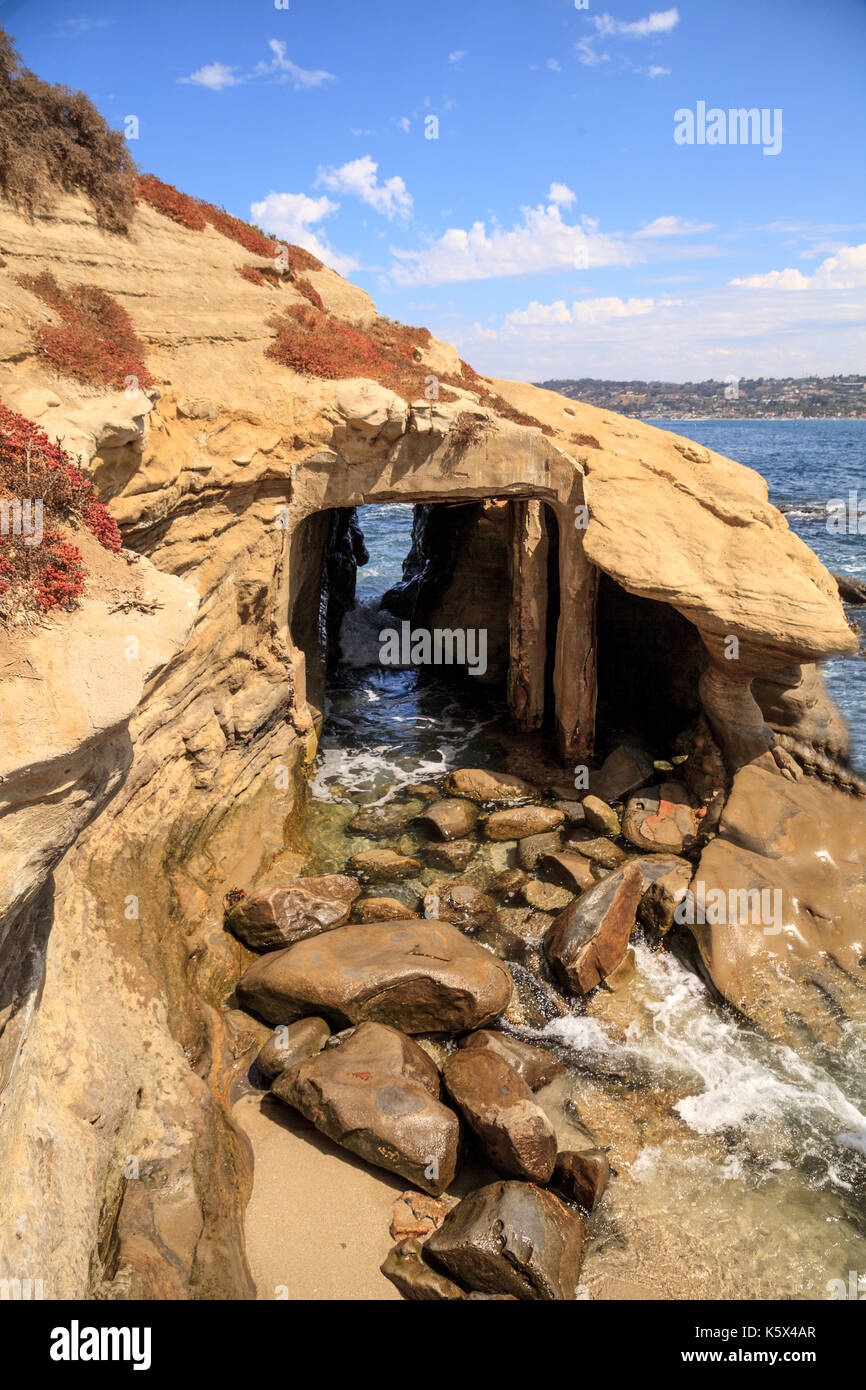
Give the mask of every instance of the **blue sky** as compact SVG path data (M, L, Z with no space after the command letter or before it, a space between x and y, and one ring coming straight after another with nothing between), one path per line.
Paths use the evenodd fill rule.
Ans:
M864 142L865 0L684 0L657 8L627 0L578 8L573 0L293 0L285 10L270 0L141 0L137 3L2 3L0 15L29 66L46 78L86 90L114 126L135 115L140 131L130 148L140 167L311 249L372 294L382 314L431 327L483 372L536 380L554 376L660 377L671 380L863 370L866 362L866 215ZM728 112L742 107L767 112L757 143L731 143Z

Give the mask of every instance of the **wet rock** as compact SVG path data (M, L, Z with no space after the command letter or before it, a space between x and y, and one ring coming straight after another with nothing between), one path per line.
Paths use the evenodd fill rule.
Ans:
M544 833L528 836L518 842L517 853L518 860L521 868L528 872L533 871L542 855L559 851L562 847L562 839L560 831L550 831Z
M528 907L500 908L479 930L479 939L490 945L502 958L525 962L531 953L540 947L554 919L551 915Z
M475 1048L456 1051L446 1059L442 1072L442 1078L449 1096L474 1133L488 1161L504 1176L546 1183L552 1174L557 1152L555 1132L543 1110L534 1102L531 1090L504 1058L491 1049Z
M643 886L641 871L633 864L627 864L578 898L556 920L545 941L545 953L557 979L574 993L586 993L595 987L620 964L627 951Z
M658 787L648 789L629 799L623 818L623 835L634 846L645 851L657 851L678 854L694 845L698 832L699 822L694 809L690 806L688 793L679 783L667 782Z
M474 1291L465 1295L465 1301L519 1301L515 1295L505 1294L494 1294Z
M458 1048L469 1051L484 1050L492 1052L501 1057L533 1092L550 1083L556 1077L566 1072L564 1066L552 1052L542 1047L526 1043L505 1033L491 1030L478 1030L461 1039Z
M339 1048L323 1050L274 1082L273 1094L299 1111L327 1137L374 1165L397 1173L436 1197L452 1182L458 1158L459 1122L454 1112L440 1102L439 1074L424 1050L397 1029L366 1021Z
M447 1202L422 1192L409 1191L403 1193L394 1206L390 1227L391 1237L398 1243L407 1239L424 1240L435 1230L439 1228L451 1207Z
M610 1166L606 1153L601 1149L590 1149L579 1152L560 1152L557 1157L551 1184L566 1200L574 1202L588 1212L592 1212L607 1188L611 1174Z
M601 983L601 990L614 994L628 987L636 974L636 962L634 949L630 946L619 963L604 979Z
M419 799L431 801L438 800L441 796L441 791L435 784L422 782L407 785L405 789L407 794Z
M589 787L591 793L606 802L619 801L643 787L653 777L653 758L642 749L622 744L608 756L599 770L590 774Z
M501 871L493 876L487 885L486 892L498 902L508 903L518 896L527 880L527 874L520 869L515 868Z
M431 867L461 872L469 865L479 848L479 844L476 840L458 839L438 844L427 845L421 852L425 863Z
M446 789L451 796L464 797L474 801L493 804L513 804L521 801L534 800L537 794L536 788L524 780L511 774L491 772L487 769L460 769L450 773L446 779Z
M470 883L441 879L431 885L424 897L424 914L430 919L449 922L473 930L483 925L496 908L493 900Z
M845 575L833 573L832 578L836 581L841 599L845 602L854 606L866 605L866 582L852 575Z
M391 849L383 849L363 852L352 856L349 862L353 870L362 881L371 883L395 881L413 877L420 873L422 868L420 861L413 857L402 855Z
M284 886L272 887L252 893L231 909L226 918L226 925L233 934L253 950L270 951L339 926L348 920L352 903L360 891L357 880L344 875L332 875L321 878L299 878Z
M538 871L544 878L560 887L568 890L573 894L578 894L593 886L596 880L593 875L589 860L574 852L543 854L538 863Z
M416 817L418 823L426 827L430 833L445 841L463 840L473 832L480 814L477 806L471 801L460 798L450 798L435 801Z
M575 1300L586 1236L586 1222L554 1195L530 1183L507 1181L490 1184L465 1197L449 1214L441 1228L430 1237L425 1246L426 1255L469 1290L493 1294L509 1294L521 1300Z
M528 806L496 811L490 814L484 826L484 834L486 838L496 841L519 840L529 836L534 836L552 831L565 821L563 813L552 807L532 805Z
M362 807L350 820L347 828L351 833L372 838L392 838L401 834L418 814L419 804L391 802L381 805Z
M298 1063L318 1053L324 1046L330 1035L330 1028L322 1018L308 1017L289 1025L279 1025L256 1057L256 1065L262 1076L270 1080L282 1075Z
M531 907L541 911L554 913L564 909L574 896L573 891L548 883L533 879L528 881L523 890L523 895L527 904Z
M627 857L625 851L605 837L594 835L590 832L578 829L567 837L565 849L579 854L593 863L608 869L614 869L621 865Z
M590 829L615 839L620 834L620 823L617 814L607 802L594 795L588 795L582 802L586 826Z
M352 907L352 921L360 924L392 920L403 920L420 916L397 898L372 896L359 899Z
M694 867L689 861L675 856L658 855L635 861L640 865L646 885L638 909L638 919L644 925L662 935L666 934L674 923L674 913L685 897L694 872Z
M562 799L554 801L554 807L562 812L568 825L583 825L585 818L583 804L582 802L566 799Z
M418 920L345 926L257 960L237 984L240 1005L274 1024L314 1013L333 1021L340 1027L370 1019L393 1025L409 1033L462 1032L485 1025L505 1010L511 998L512 980L504 964L449 923Z
M423 1247L421 1241L415 1238L409 1238L400 1241L390 1252L380 1267L382 1274L392 1282L406 1299L416 1301L450 1301L466 1298L464 1291L455 1283L431 1267L423 1258Z

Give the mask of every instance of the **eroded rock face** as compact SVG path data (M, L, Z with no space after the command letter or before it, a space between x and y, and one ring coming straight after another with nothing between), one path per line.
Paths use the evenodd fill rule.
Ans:
M322 1051L275 1080L272 1093L304 1114L322 1133L374 1165L398 1173L425 1191L438 1195L448 1187L456 1169L460 1132L457 1116L439 1101L440 1087L437 1069L422 1048L395 1029L367 1021L359 1025L341 1046Z
M726 999L774 1037L795 1045L799 1040L816 1037L831 1044L839 1041L841 1019L866 1020L866 961L863 924L866 919L866 804L815 780L792 782L781 776L769 758L739 771L721 821L719 836L704 849L691 887L695 900L705 902L706 923L690 922L685 903L680 910L694 935L712 979Z
M241 1004L273 1024L309 1014L320 1014L342 1025L370 1020L391 1024L409 1033L448 1031L459 1032L483 1026L504 1011L511 997L512 983L507 968L490 953L466 938L457 928L445 922L410 920L346 926L262 958L247 970L236 988Z
M552 1194L529 1183L509 1181L491 1184L463 1199L426 1243L428 1257L468 1289L484 1293L511 1295L522 1300L575 1300L586 1236L585 1221Z
M341 925L348 920L352 904L360 891L357 881L345 875L334 875L319 879L300 878L288 885L262 890L249 895L229 912L225 923L232 933L253 950L270 951Z
M553 1171L557 1149L555 1132L543 1110L535 1104L529 1087L503 1057L490 1048L460 1049L446 1059L442 1072L443 1082L452 1101L475 1134L486 1156L494 1168L505 1176L546 1184Z

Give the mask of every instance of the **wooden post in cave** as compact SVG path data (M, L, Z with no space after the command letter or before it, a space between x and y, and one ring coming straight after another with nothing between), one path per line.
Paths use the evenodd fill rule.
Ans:
M594 750L597 692L597 656L596 633L598 582L598 571L586 557L583 545L583 533L573 526L573 507L558 508L560 605L557 629L554 681L558 749L561 757L579 763L588 762Z
M509 621L508 705L518 729L529 731L539 728L543 722L546 648L548 542L542 502L534 500L517 500L512 503L513 524L510 555L511 597Z

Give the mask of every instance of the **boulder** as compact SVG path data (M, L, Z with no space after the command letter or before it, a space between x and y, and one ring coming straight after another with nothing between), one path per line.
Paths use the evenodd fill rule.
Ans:
M407 803L390 802L383 805L364 806L348 822L347 830L353 834L376 838L392 838L403 833L416 816L421 802Z
M423 1244L418 1238L408 1238L401 1241L391 1250L380 1268L383 1275L390 1280L406 1299L416 1301L447 1301L463 1299L467 1296L458 1285L434 1269L423 1259Z
M554 807L562 812L568 825L579 825L583 824L585 819L583 806L582 802L566 799L554 800Z
M545 941L545 953L557 979L574 993L588 993L619 965L626 953L643 887L642 871L634 864L627 864L607 877L565 909L555 921Z
M391 849L365 851L352 856L349 862L353 870L362 881L371 883L395 881L417 876L421 872L422 866L419 860L399 853Z
M438 1196L452 1181L457 1163L460 1132L456 1114L440 1102L439 1072L425 1052L409 1038L394 1028L367 1021L359 1025L340 1047L319 1052L273 1082L273 1094L299 1111L327 1137L374 1165L399 1174L424 1190Z
M518 842L517 855L520 867L527 872L532 872L542 855L558 852L562 847L562 839L560 831L556 830L532 835L522 839Z
M554 919L551 915L528 907L501 908L479 928L478 937L505 959L526 962L531 955L540 948Z
M352 921L356 923L366 923L417 918L418 914L399 899L391 897L370 896L358 900L352 907Z
M547 1085L556 1077L565 1073L565 1067L552 1052L542 1047L524 1042L505 1033L491 1030L478 1030L461 1039L458 1047L469 1051L482 1050L491 1051L502 1058L520 1077L523 1082L534 1092Z
M609 1161L604 1150L596 1148L578 1152L567 1151L558 1153L551 1184L567 1200L575 1203L588 1212L592 1212L608 1186L611 1174Z
M694 845L699 827L699 818L689 803L688 794L680 783L667 782L631 797L627 804L623 819L622 833L627 840L636 847L647 852L657 851L678 854Z
M478 1047L454 1052L444 1062L442 1077L448 1094L475 1134L487 1158L494 1168L505 1176L546 1183L553 1172L557 1151L555 1131L544 1112L534 1101L531 1090L502 1056L491 1049Z
M577 853L590 861L606 869L615 869L623 863L627 856L625 851L605 837L596 835L589 831L577 829L566 839L566 850Z
M448 1214L441 1228L429 1238L424 1249L428 1257L469 1290L491 1294L503 1294L530 1301L575 1301L586 1237L586 1222L554 1195L530 1183L503 1181L488 1185L468 1195Z
M449 922L472 930L481 926L496 909L493 900L470 883L442 879L434 882L429 888L424 898L424 914L430 919Z
M594 795L587 795L582 803L585 823L588 828L611 838L616 838L620 833L620 823L617 814L607 802Z
M574 891L532 878L524 887L523 892L524 899L529 906L540 911L551 912L558 912L568 905L574 895Z
M450 795L490 804L510 804L536 799L537 789L524 780L511 774L495 773L485 769L459 769L448 774L445 785Z
M322 1018L308 1017L289 1025L278 1025L273 1035L265 1044L256 1058L256 1065L261 1075L270 1080L282 1075L298 1063L316 1054L323 1048L330 1035L330 1028Z
M564 814L555 808L537 805L530 805L522 807L494 811L488 817L484 827L484 834L486 838L496 841L521 840L526 837L542 834L555 829L564 822Z
M391 1236L397 1243L407 1239L423 1240L427 1238L432 1232L440 1227L451 1206L445 1201L422 1192L410 1190L402 1194L395 1203L389 1228Z
M494 875L487 884L486 892L497 901L507 903L511 901L518 896L527 880L527 874L520 869L513 868L504 870Z
M547 853L541 856L536 870L548 881L568 890L573 894L578 894L593 886L596 881L591 868L590 860L574 852L563 852L559 853Z
M425 863L431 867L461 872L467 867L480 847L478 841L470 839L458 839L428 845L421 851Z
M312 1014L322 1015L340 1027L370 1019L394 1025L409 1033L460 1032L483 1026L501 1014L511 1000L512 979L504 964L448 922L405 920L346 926L259 959L247 971L237 986L239 1004L273 1024Z
M694 873L694 866L687 860L671 855L657 855L634 861L640 865L646 885L638 909L638 918L643 925L663 935L673 926L675 911L684 900Z
M653 758L640 748L621 744L606 758L600 769L590 774L589 789L592 794L606 802L619 801L643 787L653 776Z
M478 808L472 801L462 798L448 798L435 801L416 817L418 823L424 826L433 835L444 841L463 840L472 833L476 825L480 814Z
M320 878L299 878L284 886L271 887L250 894L230 910L226 917L226 927L239 939L253 950L270 951L342 925L348 920L352 904L360 890L356 880L345 875L331 875Z

